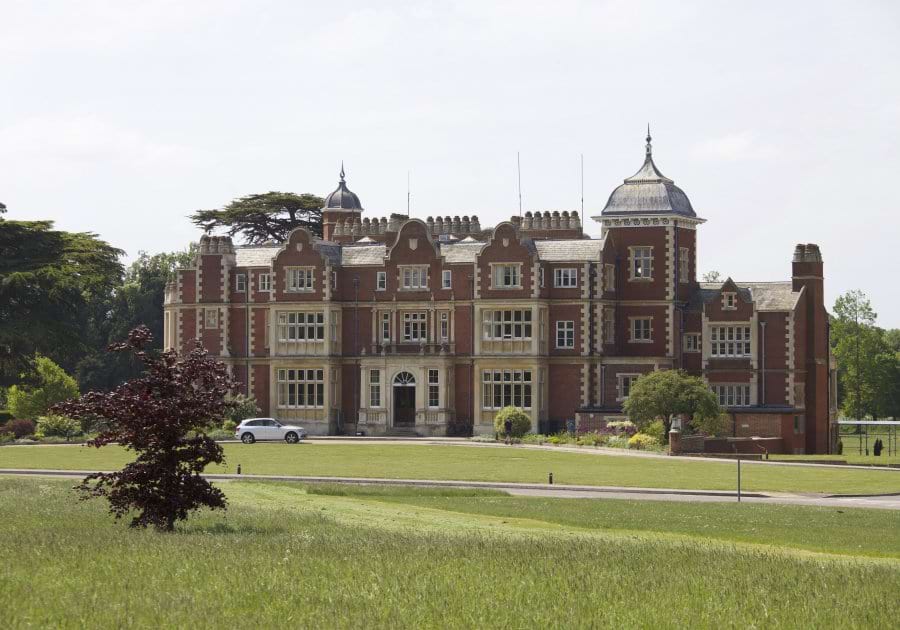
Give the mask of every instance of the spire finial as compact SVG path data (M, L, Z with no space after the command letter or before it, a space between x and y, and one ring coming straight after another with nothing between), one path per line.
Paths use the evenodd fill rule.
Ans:
M344 164L342 160L341 165L340 178L340 182L343 183L345 182L345 175Z
M652 139L650 132L650 125L649 122L647 126L646 147L646 157L652 157L652 147L651 143Z

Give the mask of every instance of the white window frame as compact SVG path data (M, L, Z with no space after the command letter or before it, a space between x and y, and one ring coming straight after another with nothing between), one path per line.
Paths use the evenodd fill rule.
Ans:
M443 343L449 341L450 333L449 311L441 311L439 315L440 339Z
M427 371L427 384L428 388L427 395L427 407L431 409L435 409L440 407L440 372L438 369L430 368Z
M277 397L277 407L284 409L319 409L324 408L324 370L320 368L278 368L276 375Z
M279 342L284 343L324 343L325 327L325 314L321 311L279 311L278 316L278 328Z
M686 247L679 247L679 283L688 283L690 279L689 272L689 256L690 250Z
M428 289L428 266L415 265L404 265L399 267L400 279L401 279L400 286L401 290L406 291L419 291Z
M607 344L611 344L615 343L615 319L613 314L610 312L603 315L605 315L603 323L603 343Z
M505 340L528 341L532 339L533 332L532 309L483 309L482 314L482 338L486 341L500 341Z
M539 269L539 282L540 288L544 288L545 286L545 269L542 265Z
M558 268L554 270L554 288L577 288L578 284L577 278L578 278L577 268Z
M336 290L338 286L338 275L337 271L332 271L332 290Z
M723 292L722 297L722 306L723 310L737 310L737 294L734 292Z
M557 320L556 325L556 348L561 349L573 349L575 346L575 324L574 320Z
M482 409L487 410L498 410L506 406L512 405L527 410L532 408L533 400L532 391L533 375L532 370L508 369L484 369L482 373Z
M243 273L238 273L235 277L235 291L239 293L243 293L247 291L247 274Z
M272 273L260 273L259 276L259 291L264 292L272 292Z
M285 274L286 279L285 286L286 292L315 292L315 267L285 267Z
M383 343L390 343L391 339L391 326L392 312L383 312L381 319L381 339Z
M642 374L636 373L621 373L617 375L617 401L623 401L627 399L630 394L630 390L634 383Z
M428 322L428 316L427 312L421 311L404 312L403 317L403 322L404 326L403 333L403 340L408 343L427 342Z
M629 247L630 269L630 281L653 281L653 246L635 246Z
M442 289L452 289L452 270L442 270Z
M751 398L751 389L750 384L742 383L715 383L710 386L713 392L717 397L720 406L728 408L731 407L748 407L752 405Z
M381 389L381 371L378 369L369 369L369 408L382 408Z
M376 291L385 291L387 283L387 271L376 271Z
M700 333L686 333L684 336L684 351L693 353L697 352L701 352L701 337Z
M604 282L604 290L609 291L615 291L615 265L607 263L608 264L604 264L604 271L605 275Z
M629 343L651 343L653 340L652 336L653 330L653 316L645 317L630 317L630 336Z
M522 276L521 263L498 263L491 265L492 285L492 289L503 290L522 289Z
M219 317L218 308L204 308L204 329L214 329L218 328L218 321Z
M749 324L739 324L737 325L710 325L710 356L714 358L752 358L752 341L751 328Z

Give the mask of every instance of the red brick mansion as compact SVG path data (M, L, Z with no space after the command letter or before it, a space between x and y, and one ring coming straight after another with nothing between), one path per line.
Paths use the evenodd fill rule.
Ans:
M816 245L798 245L793 255L791 280L780 282L698 282L696 264L697 231L702 223L684 192L659 172L653 160L648 135L644 165L613 192L597 220L602 226L600 239L586 237L578 212L530 212L489 229L474 216L417 219L395 214L383 219L365 216L359 197L348 189L342 170L338 188L325 199L322 239L296 228L284 243L235 247L228 237L203 236L194 266L178 270L165 298L165 347L184 349L196 338L226 363L269 416L302 424L313 434L340 433L444 435L448 432L490 433L496 411L513 404L530 412L534 430L557 430L573 417L586 430L622 416L621 406L637 376L658 369L681 368L705 378L728 412L727 435L733 438L763 437L774 451L826 453L831 442L834 389L830 368L821 253Z

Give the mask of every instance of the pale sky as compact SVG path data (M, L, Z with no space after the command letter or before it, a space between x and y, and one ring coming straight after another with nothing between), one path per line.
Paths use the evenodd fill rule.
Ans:
M641 166L646 123L651 122L657 166L688 194L697 213L709 221L700 228L700 268L745 281L788 280L794 244L814 241L823 249L829 310L837 294L856 287L869 294L882 326L900 327L897 255L900 205L900 2L568 2L362 2L84 0L66 2L0 0L0 200L10 208L6 218L50 218L62 229L94 232L129 253L180 250L200 235L186 217L193 209L219 207L236 196L273 190L327 194L335 187L341 160L346 162L348 183L372 217L405 210L409 170L414 216L477 214L486 226L517 213L516 151L521 153L524 210L580 209L579 155L584 153L584 215L599 214L612 190ZM586 220L588 232L599 235L599 225Z

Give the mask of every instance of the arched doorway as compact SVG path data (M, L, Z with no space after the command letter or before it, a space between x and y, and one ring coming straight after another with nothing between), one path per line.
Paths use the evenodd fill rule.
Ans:
M416 387L415 377L409 372L404 371L399 373L394 377L393 384L393 426L413 426L415 423L415 409Z

